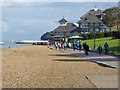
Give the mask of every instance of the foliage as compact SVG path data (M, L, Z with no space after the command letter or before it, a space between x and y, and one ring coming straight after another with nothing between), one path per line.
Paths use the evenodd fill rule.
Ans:
M108 9L107 9L102 13L104 13L103 20L102 18L103 23L107 25L109 28L110 26L110 30L112 26L117 25L118 25L118 20L119 20L118 16L119 12L119 8L117 7L113 7Z
M98 49L99 44L100 45L101 45L103 49L104 52L104 46L105 42L107 42L109 46L109 51L111 51L116 52L120 54L120 44L119 43L120 39L114 40L116 39L112 39L112 37L107 37L103 38L96 38L95 41L96 41L95 44ZM82 40L82 44L85 42L87 42L88 46L89 44L90 49L94 49L94 39L89 39L91 40Z
M100 38L107 37L111 37L111 36L116 38L120 38L120 30L115 30L115 31L101 32L99 32L95 33L95 38ZM94 33L91 33L87 34L83 34L79 35L83 37L83 40L94 39Z
M81 34L81 35L85 41L86 40L89 39L89 34Z
M112 36L117 38L120 39L120 30L116 30L118 31L112 31Z

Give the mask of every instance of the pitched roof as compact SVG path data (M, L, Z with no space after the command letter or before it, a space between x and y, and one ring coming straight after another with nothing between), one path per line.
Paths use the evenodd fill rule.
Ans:
M85 17L78 21L78 23L96 23L100 22L100 21L97 16L92 14L89 14L85 16Z
M85 18L87 15L92 14L97 15L101 15L102 12L103 14L103 10L96 10L98 11L92 10L90 10L80 18Z
M65 31L65 26L59 26L52 32L61 32Z
M67 25L65 26L59 26L52 32L64 32L65 30L68 31L64 28L71 27L69 31L70 31L76 28L77 26L75 24L71 23L67 23Z
M70 31L72 32L76 31L80 32L80 28L76 27L78 28L76 28Z
M60 21L59 19L59 22L67 22L67 19L66 21L63 17Z
M66 30L66 32L69 31L71 31L77 27L75 24L71 23L67 23L66 27L72 27L68 30Z

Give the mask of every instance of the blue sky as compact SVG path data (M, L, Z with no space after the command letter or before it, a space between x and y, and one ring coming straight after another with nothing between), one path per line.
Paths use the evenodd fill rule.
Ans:
M53 30L59 25L58 20L59 20L64 17L70 22L76 23L80 18L81 16L91 9L93 9L95 5L96 5L98 9L102 9L103 10L107 8L108 8L119 5L118 4L118 2L6 2L2 3L2 21L0 18L0 24L2 27L2 40L5 41L9 41L14 40L12 41L27 40L39 40L42 34Z

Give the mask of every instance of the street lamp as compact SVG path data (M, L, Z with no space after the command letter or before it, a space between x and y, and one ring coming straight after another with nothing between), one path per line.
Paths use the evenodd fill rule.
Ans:
M96 33L94 29L94 31L94 51L95 49L95 41Z

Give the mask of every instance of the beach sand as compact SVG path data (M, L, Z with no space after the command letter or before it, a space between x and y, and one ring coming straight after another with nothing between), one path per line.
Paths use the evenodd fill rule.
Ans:
M52 50L48 48L46 47L48 46L22 46L24 47L19 47L7 49L2 50L2 87L5 88L95 88L95 86L87 79L86 78L87 75L111 75L115 75L119 72L118 71L117 69L99 66L99 65L89 61L84 60L78 57L71 56L70 54L59 52L61 51Z

